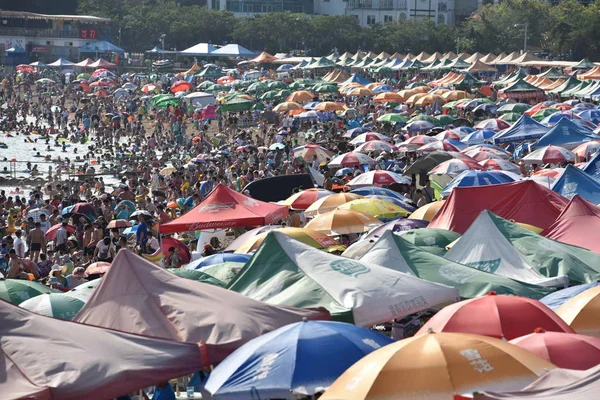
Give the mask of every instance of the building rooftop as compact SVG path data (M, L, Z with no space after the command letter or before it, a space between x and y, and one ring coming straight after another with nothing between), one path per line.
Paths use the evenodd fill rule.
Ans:
M69 21L74 21L92 23L109 23L111 20L108 18L103 18L91 16L77 15L51 15L35 13L20 11L12 11L0 10L0 18L22 18L35 19L46 20Z

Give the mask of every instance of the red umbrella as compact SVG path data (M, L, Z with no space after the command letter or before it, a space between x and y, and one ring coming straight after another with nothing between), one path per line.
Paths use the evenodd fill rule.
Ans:
M105 262L100 261L100 262L93 263L91 264L87 267L86 272L88 275L97 274L103 274L107 273L111 266L111 263Z
M458 332L476 334L510 340L514 339L532 332L538 327L551 331L575 333L568 325L550 309L539 301L517 296L497 295L491 293L486 296L462 301L445 307L427 322L416 335L428 334L429 328L436 332Z
M171 92L175 93L190 90L193 86L188 82L184 80L182 80L175 82L171 87Z
M191 259L191 254L187 246L181 241L171 237L164 237L161 242L161 248L164 256L166 257L168 253L169 248L171 247L180 248L180 255L184 264L190 263Z
M129 221L122 219L118 219L116 220L112 220L108 223L107 228L107 229L118 228L126 228L131 226L131 224Z
M17 71L26 72L34 72L35 68L27 64L20 64L22 65L18 65L16 68Z
M487 129L497 131L510 128L511 125L507 122L503 120L499 119L488 119L478 123L475 125L475 129Z
M48 230L45 235L46 239L50 240L54 240L56 233L56 231L63 225L61 224L57 224L48 229ZM67 225L66 228L69 233L74 233L76 230L76 228L70 225Z
M95 211L91 203L86 203L80 202L82 203L76 203L70 211L70 213L85 214L94 214L95 216Z
M109 85L110 84L104 81L96 81L89 85L91 87L108 87Z
M579 370L585 370L596 366L600 364L600 339L584 335L578 334L558 332L548 332L543 329L536 329L534 333L511 340L511 343L527 350L532 353L549 361L553 364L560 368Z

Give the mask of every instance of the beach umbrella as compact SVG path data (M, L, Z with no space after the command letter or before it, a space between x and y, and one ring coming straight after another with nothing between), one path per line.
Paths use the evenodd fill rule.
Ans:
M278 80L273 80L268 82L267 83L267 87L270 89L286 89L289 87L288 86L285 82Z
M475 113L479 111L485 113L493 113L497 111L498 106L494 104L483 103L474 108L473 111Z
M273 110L275 112L287 112L297 110L302 110L303 108L301 104L291 101L287 101L282 103L281 103L274 107Z
M435 216L445 203L445 200L439 200L427 204L421 207L411 214L408 218L415 220L419 220L432 221Z
M377 140L386 141L390 139L390 138L382 134L375 132L365 132L367 133L362 133L357 136L352 140L349 142L354 145L359 145L372 140Z
M547 331L541 328L537 328L534 333L511 340L510 343L520 347L550 362L560 368L575 370L586 370L600 364L600 339L579 334Z
M344 105L341 103L336 102L332 102L326 101L328 102L322 102L318 104L314 107L315 110L320 111L340 111L344 110Z
M428 175L449 175L451 176L460 174L464 171L471 170L481 170L485 169L475 161L470 159L451 159L443 162L438 165L428 172Z
M316 93L337 93L338 89L337 85L333 84L320 84L313 86L312 91Z
M57 83L53 80L48 78L41 78L36 81L36 83L41 84L49 84L49 85Z
M211 266L228 262L231 262L244 264L249 260L251 256L247 254L225 253L218 253L216 254L210 255L191 262L184 266L184 269L189 270L197 270Z
M460 140L462 136L461 137L461 133L458 132L460 131L450 130L445 130L434 136L437 140L451 139L452 140Z
M131 219L135 219L136 218L140 215L143 215L147 217L152 217L152 215L149 211L145 210L137 210L131 214L129 218ZM135 228L136 226L132 227L127 229Z
M96 213L91 203L80 202L75 204L70 211L71 214L82 214L88 216L92 216L96 214Z
M445 307L435 315L418 331L416 335L427 335L430 330L437 332L453 332L483 335L500 339L511 340L530 333L539 327L549 331L573 333L573 331L563 320L544 304L536 300L518 296L498 295L490 292L488 295L455 303ZM476 320L477 324L472 323Z
M293 158L301 157L306 161L313 161L315 156L317 156L317 161L322 162L333 157L333 153L329 150L322 147L318 145L312 144L305 144L307 145L297 147L292 150L292 154Z
M506 160L500 159L487 159L478 162L479 165L483 167L483 169L488 170L495 170L508 171L517 174L521 173L519 166L513 163Z
M289 197L278 204L289 206L291 209L300 210L306 210L307 208L318 200L327 196L334 194L335 193L328 190L323 189L311 188L312 189L307 189L294 194Z
M559 112L558 111L558 110L554 108L547 107L540 109L530 116L534 119L539 122L543 120L547 117L552 115Z
M363 196L356 194L343 192L334 194L321 198L317 200L308 207L304 212L305 216L311 217L329 212L335 210L339 206L350 201L358 199L363 198Z
M556 313L577 333L600 338L600 318L597 317L600 315L600 286L596 286L585 291L577 295L566 301L563 305L556 309Z
M354 87L345 93L346 96L351 97L369 97L377 95L374 91L369 89L365 87Z
M40 215L43 214L47 216L48 216L48 210L39 208L35 208L28 211L26 215L27 218L33 218L34 222L40 222L41 220Z
M447 101L455 101L463 99L468 99L470 95L467 92L458 90L453 90L442 94L441 96Z
M379 186L388 186L395 183L410 185L411 179L395 172L383 170L376 170L363 173L357 176L347 183L347 185L355 189L360 187Z
M513 113L507 113L500 116L499 119L500 119L507 122L512 123L516 122L518 120L522 117L522 114L511 112Z
M83 306L86 303L79 298L71 296L67 293L46 293L27 300L19 304L20 307L44 316L67 320L71 320Z
M600 150L600 139L598 140L594 140L583 143L574 149L573 153L583 159L589 160L592 156Z
M408 121L408 117L402 114L394 113L389 113L381 116L377 119L377 122L396 123L404 123Z
M424 145L416 149L415 151L420 152L430 152L447 151L458 152L459 150L456 144L454 144L447 140L440 141L436 141Z
M364 196L375 195L391 197L395 198L403 203L412 204L412 200L395 191L388 188L379 187L375 186L369 186L371 187L366 187L355 189L348 193Z
M431 94L427 94L427 95L420 97L416 100L414 104L417 106L425 106L432 105L436 103L442 106L446 103L446 101L441 95Z
M405 339L386 346L371 353L356 363L340 376L319 399L324 400L352 400L378 398L401 400L414 399L416 392L421 399L453 399L454 395L484 390L508 391L521 389L555 367L549 362L534 355L527 351L498 339L478 335L451 333L432 333Z
M398 93L394 92L383 92L385 93L380 93L376 95L373 99L374 102L387 103L387 102L400 103L404 102L405 98Z
M287 227L275 229L275 231L281 232L292 238L310 246L320 249L325 249L329 247L338 245L338 242L332 238L328 237L326 234L305 228ZM268 232L264 232L249 239L236 250L236 253L250 253L256 250L262 243L270 231Z
M103 81L96 81L92 83L88 86L95 88L100 87L108 87L111 85L107 82Z
M329 162L328 166L333 167L352 167L362 165L375 165L376 161L370 157L362 153L353 151L351 152L345 153L336 157Z
M410 212L414 212L417 208L413 206L413 203L405 202L400 200L395 197L378 195L369 195L365 198L370 198L382 200L387 201L396 205Z
M497 132L501 130L510 128L511 125L507 122L500 119L496 118L494 119L488 119L480 122L475 125L475 129L484 130L491 130Z
M590 121L597 123L600 119L600 110L596 109L584 109L584 110L577 113L578 116L582 119Z
M528 104L522 103L507 103L499 107L496 111L498 114L502 114L513 113L522 114L532 107Z
M15 279L10 279L0 278L0 299L10 302L14 304L18 305L24 301L48 292L55 292L55 291L46 286L34 281L30 281Z
M553 310L557 309L567 301L572 298L581 293L587 290L600 285L600 282L592 282L592 283L576 285L556 291L547 295L539 300Z
M54 240L56 233L57 230L61 228L62 224L56 224L49 228L45 235L46 239L50 240ZM73 234L76 230L75 226L68 225L67 224L66 228L67 232Z
M137 85L131 82L128 82L120 86L124 89L129 90L133 90L137 89Z
M305 228L315 230L330 235L337 235L367 232L372 228L381 224L381 221L367 214L357 211L337 209L326 213L318 215L305 225Z
M248 92L255 93L260 92L264 92L268 90L268 88L266 84L262 82L254 82L256 83L252 83L246 90Z
M181 80L176 82L171 85L170 90L172 93L176 93L190 90L193 87L192 84L184 80Z
M482 144L486 142L491 142L492 138L496 135L496 131L489 129L482 129L480 130L476 130L473 132L466 135L461 141L467 145L471 145Z
M394 204L383 200L371 198L365 198L363 199L357 199L338 206L338 210L357 211L371 216L380 220L389 220L401 217L407 217L410 213L410 212Z
M183 265L191 261L191 254L189 249L186 244L179 240L172 237L163 237L161 241L161 249L164 255L168 254L169 248L174 247L180 249L179 256L181 257Z
M428 227L429 221L426 221L414 219L397 219L374 228L360 238L361 241L371 240L375 240L383 235L387 231L391 231L395 233L403 232L408 231L415 229L419 229Z
M544 147L539 148L522 158L524 162L532 164L532 163L541 164L557 164L565 162L574 161L575 155L574 153L562 147L549 145Z
M86 273L89 275L98 275L107 273L111 266L111 264L112 263L99 261L91 264L86 268Z
M425 145L431 143L436 142L439 140L431 136L423 135L417 135L410 138L396 145L402 150L404 148L412 151L417 149ZM426 121L416 121L419 122L428 122Z
M375 350L392 343L392 340L374 331L346 323L327 321L308 321L287 325L250 341L234 352L212 371L205 387L215 400L223 399L264 398L290 399L307 396L311 397L326 388L348 368L363 357Z
M370 151L377 152L385 151L391 153L398 151L398 148L390 143L380 140L374 140L363 143L356 148L355 147L355 151L365 153L372 152Z
M275 143L269 146L269 150L285 149L285 145L282 143Z
M479 145L470 147L462 151L463 154L476 160L477 161L481 161L490 157L484 157L479 154L482 153L487 153L496 156L491 158L499 158L506 159L510 158L510 153L509 153L502 149L498 149L493 147L486 147L489 145Z
M574 113L572 112L556 112L558 113L553 113L544 118L540 121L540 123L551 126L556 124L562 119L572 120L581 119L581 118Z
M176 168L171 166L172 167L166 167L160 170L159 173L160 175L164 176L168 176L170 175L177 170Z
M435 116L435 120L436 118L439 122L439 125L444 126L449 125L453 123L454 119L452 116L441 114L443 115L439 115Z
M160 88L155 84L147 84L143 86L141 90L144 93L150 93Z
M114 219L116 220L111 220L108 224L106 228L108 229L119 228L119 229L123 228L127 228L131 226L131 224L128 220L122 219ZM133 211L135 208L131 210Z
M287 97L286 101L291 102L306 102L311 101L313 100L315 96L314 94L307 91L297 91L292 93Z
M501 171L463 171L450 182L443 190L441 194L444 196L449 196L453 189L457 187L463 187L484 186L491 185L514 182L514 179Z

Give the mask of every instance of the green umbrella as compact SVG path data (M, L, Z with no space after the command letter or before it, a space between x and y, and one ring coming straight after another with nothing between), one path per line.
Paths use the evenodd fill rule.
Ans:
M407 122L408 119L406 115L395 113L390 113L382 116L377 119L377 122L399 123L403 123Z
M451 109L464 102L467 102L472 100L470 99L466 98L468 99L461 99L453 101L447 103L442 106L443 109Z
M263 100L273 100L279 97L279 91L275 90L271 90L267 92L266 92L260 96L260 99Z
M544 108L533 115L532 118L538 122L542 120L548 116L558 112L558 110L554 108Z
M238 97L227 101L220 106L219 109L220 112L235 111L245 111L251 109L255 102L254 100L246 99Z
M454 118L448 115L438 115L433 118L436 118L442 126L445 126L453 123L454 119Z
M514 112L510 112L502 115L499 119L503 120L507 122L515 122L520 118L522 117L522 114L521 114Z
M85 302L79 298L70 295L66 293L46 293L25 301L19 305L20 307L44 316L67 320L72 320L79 311L85 304Z
M420 82L415 82L411 83L406 86L407 89L414 89L412 88L427 86L427 83L426 83L422 81L418 81Z
M276 81L272 81L268 82L266 86L270 89L272 90L275 89L287 89L289 85L282 81L280 81L274 80Z
M38 80L37 79L36 83L45 84L53 84L56 82L48 78L43 78Z
M226 284L220 281L212 276L205 273L199 270L193 270L174 268L170 268L167 270L178 276L184 278L225 288Z
M319 84L314 86L313 85L312 91L316 93L337 93L339 90L337 86L338 85L330 84Z
M417 121L426 121L430 122L435 125L438 126L440 125L440 121L434 117L429 115L424 114L420 114L411 118L407 123L411 123Z
M433 228L421 228L397 233L397 234L401 235L403 239L432 253L442 256L446 253L446 246L458 239L461 235L455 232L443 229Z
M94 279L94 280L84 283L72 289L68 292L66 292L69 296L77 298L84 302L88 302L87 301L93 293L98 285L102 282L102 279Z
M227 87L226 85L218 84L214 84L205 91L213 93L217 92L224 91L228 88Z
M87 73L82 73L77 76L77 79L85 79L87 80L91 78L91 75Z
M276 98L283 99L287 98L292 93L291 91L287 89L282 89L284 90L279 90L277 93Z
M259 111L265 110L266 107L264 103L260 102L258 102L252 106L252 110L261 110Z
M214 83L210 81L205 81L201 83L197 86L197 89L204 91L210 88L214 85Z
M228 261L223 263L215 264L202 268L202 272L228 285L232 282L242 269L246 263L232 262Z
M11 303L18 305L24 301L48 292L55 292L55 291L35 281L30 281L14 279L8 279L0 278L0 298Z
M254 93L260 93L264 92L268 90L268 88L266 84L261 82L256 82L252 84L247 88L247 92Z
M173 96L169 94L160 94L153 96L150 100L150 104L152 105L156 105L157 102L163 99L168 98L173 98Z
M508 103L510 104L505 104L498 108L497 111L498 114L513 113L519 113L521 114L528 110L531 106L527 104L523 103Z
M155 107L160 108L166 108L170 106L178 106L180 103L181 99L170 96L172 97L164 98L163 98L157 101L154 105Z

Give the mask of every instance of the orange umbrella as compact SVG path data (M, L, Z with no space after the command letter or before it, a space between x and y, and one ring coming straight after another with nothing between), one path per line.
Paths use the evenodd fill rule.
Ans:
M276 112L286 112L296 110L300 110L304 108L298 103L290 101L289 101L278 104L275 108L274 106L273 111Z
M427 95L420 97L414 104L418 106L422 106L431 105L435 103L436 102L441 106L445 104L446 100L440 95L431 94L427 94Z
M454 101L466 98L469 98L469 94L467 92L463 91L449 91L447 92L442 94L442 97L447 101Z
M306 102L314 100L315 95L307 91L296 91L289 95L286 101L302 102Z
M412 95L406 100L406 103L410 105L414 105L420 98L426 96L426 94L424 93L416 93Z
M359 199L363 198L363 196L351 193L337 193L321 198L317 200L307 208L304 212L306 216L310 217L329 212L335 210L339 206L348 202Z
M374 102L390 102L401 103L406 99L399 94L400 93L392 92L385 92L383 93L378 94L373 98Z
M315 108L315 110L322 111L338 111L344 110L344 105L340 103L334 102L323 102L318 104Z
M531 383L551 369L556 368L553 364L525 350L499 339L476 335L455 333L432 333L421 336L409 338L388 345L374 351L357 362L340 376L319 399L324 400L392 399L397 400L430 399L452 399L454 395L484 390L505 391L518 390Z
M600 338L600 307L600 286L596 286L581 293L571 298L558 308L556 312L570 327L574 329L577 333Z
M233 77L229 76L224 76L217 79L217 84L228 84L233 82L234 81Z
M192 88L192 84L184 80L182 80L175 82L171 87L171 92L174 93L190 90Z
M430 91L432 89L428 86L419 86L412 89L415 93L426 93Z
M346 92L346 96L353 97L359 97L374 96L376 93L369 89L365 87L356 87Z
M371 90L377 87L378 86L385 85L385 83L383 82L372 82L374 83L367 84L366 87Z
M367 232L374 227L382 224L381 221L365 213L349 210L335 210L317 216L304 227L310 229L330 235L336 235Z
M431 203L425 204L427 205L421 207L412 213L409 217L411 219L416 219L421 220L432 221L435 216L444 204L446 200L440 200Z
M305 228L285 227L273 230L278 231L286 235L306 244L319 249L323 249L329 247L338 245L337 241L320 232ZM257 249L262 243L271 230L267 232L264 232L249 239L236 250L235 253L249 253Z

